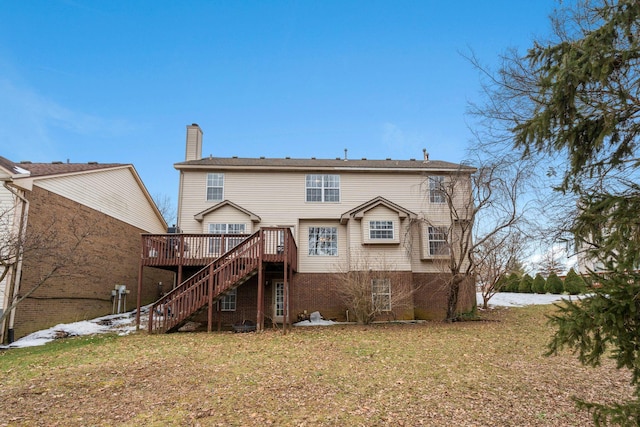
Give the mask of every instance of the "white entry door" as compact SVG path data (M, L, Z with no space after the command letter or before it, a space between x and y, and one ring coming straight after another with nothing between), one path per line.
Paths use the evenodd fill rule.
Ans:
M274 321L278 323L283 323L284 319L284 281L274 281L274 291L273 302L274 300L273 311Z

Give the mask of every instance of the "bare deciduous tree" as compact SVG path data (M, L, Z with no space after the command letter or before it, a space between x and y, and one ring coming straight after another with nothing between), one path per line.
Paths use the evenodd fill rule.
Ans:
M480 290L483 300L483 308L487 310L489 301L497 292L500 292L507 283L506 278L508 273L517 265L525 250L525 244L522 234L517 232L509 232L494 235L484 240L481 244L477 246L473 256L477 281L480 286Z
M410 283L398 283L393 281L390 273L394 268L382 258L376 258L372 255L364 254L358 254L351 257L351 261L338 267L338 272L334 276L337 283L338 293L343 302L359 324L369 324L379 316L386 313L394 317L403 310L411 308L413 301L412 297L416 290Z
M448 218L446 233L448 252L446 258L441 257L441 269L449 275L446 283L447 303L446 321L459 320L461 314L458 309L460 292L464 283L474 280L477 274L477 266L473 255L491 239L500 239L517 229L524 220L523 212L527 206L521 200L529 175L530 164L519 161L511 156L504 154L500 157L496 156L487 161L479 158L475 173L470 175L464 170L449 176L438 182L437 188L445 202ZM413 221L435 227L441 227L435 218L425 217ZM432 184L426 188L434 188Z
M7 225L12 222L13 215L9 209L0 213L0 225L2 232L2 237L0 241L0 280L6 278L11 270L17 271L16 266L24 257L35 261L33 271L37 272L35 280L27 282L14 277L5 290L8 295L9 306L5 307L0 319L0 324L10 317L18 305L53 278L68 277L73 276L77 266L84 264L84 254L81 247L93 233L96 224L88 224L75 217L70 220L63 231L56 224L56 218L52 217L48 222L36 227L25 227L25 232L15 230Z

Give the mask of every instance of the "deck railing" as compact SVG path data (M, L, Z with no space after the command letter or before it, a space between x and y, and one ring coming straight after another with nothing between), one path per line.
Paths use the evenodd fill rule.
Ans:
M244 239L238 244L227 251L222 255L154 303L149 312L149 332L168 332L178 327L189 317L206 305L212 303L229 291L243 283L256 273L261 260L265 262L286 262L293 270L297 270L297 247L289 228L264 228Z
M228 250L237 245L247 238L249 234L142 234L141 257L143 266L190 266L205 265L215 260Z

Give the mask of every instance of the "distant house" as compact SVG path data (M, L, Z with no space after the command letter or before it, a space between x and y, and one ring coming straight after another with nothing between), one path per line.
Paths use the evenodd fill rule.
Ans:
M9 315L0 330L1 342L17 339L34 331L61 323L82 320L134 308L136 304L139 248L142 233L165 233L167 226L133 166L129 164L69 163L56 162L50 163L13 162L0 156L0 255L6 264L7 273L0 283L0 313L9 310L13 299L28 295ZM173 282L173 273L158 270L149 272L142 286L141 301L150 302L158 298L158 282ZM31 294L30 290L46 276L51 276Z
M318 310L326 319L353 320L339 291L344 275L362 269L379 273L373 281L370 298L389 302L378 316L379 320L404 319L443 319L446 312L446 287L450 216L440 183L453 179L464 180L470 196L470 176L476 169L457 164L429 159L425 151L420 159L401 160L336 159L248 158L202 157L203 132L197 124L187 126L185 161L174 165L180 174L177 234L144 236L141 265L175 270L181 284L156 303L149 330L173 331L195 314L211 323L227 326L247 320L255 321L259 330L266 323L292 322ZM474 286L470 279L460 296L460 311L471 310L475 300ZM398 307L390 303L398 292L408 296Z

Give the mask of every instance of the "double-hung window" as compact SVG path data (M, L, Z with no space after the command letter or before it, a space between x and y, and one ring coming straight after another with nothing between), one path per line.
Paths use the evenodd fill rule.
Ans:
M233 237L220 236L216 237L209 238L209 253L220 255L225 252L236 246L244 240L244 237ZM209 233L221 235L230 234L245 234L245 224L209 223ZM224 240L224 246L220 243Z
M393 221L382 221L377 220L369 222L369 236L370 240L394 240L394 234Z
M220 311L236 311L237 289L235 288L230 291L224 296L220 300Z
M340 175L310 174L306 176L306 202L340 202Z
M208 201L222 201L224 196L224 173L207 173L207 192L206 196Z
M429 188L429 197L431 203L436 203L441 204L446 202L444 190L444 176L428 176Z
M449 255L449 249L447 235L447 227L436 227L430 226L428 230L429 256L444 256Z
M309 247L308 254L311 256L337 256L338 252L337 231L337 227L309 227L309 233L308 237Z
M377 279L372 279L372 298L373 304L375 309L382 311L391 311L391 283L389 278L379 278Z

